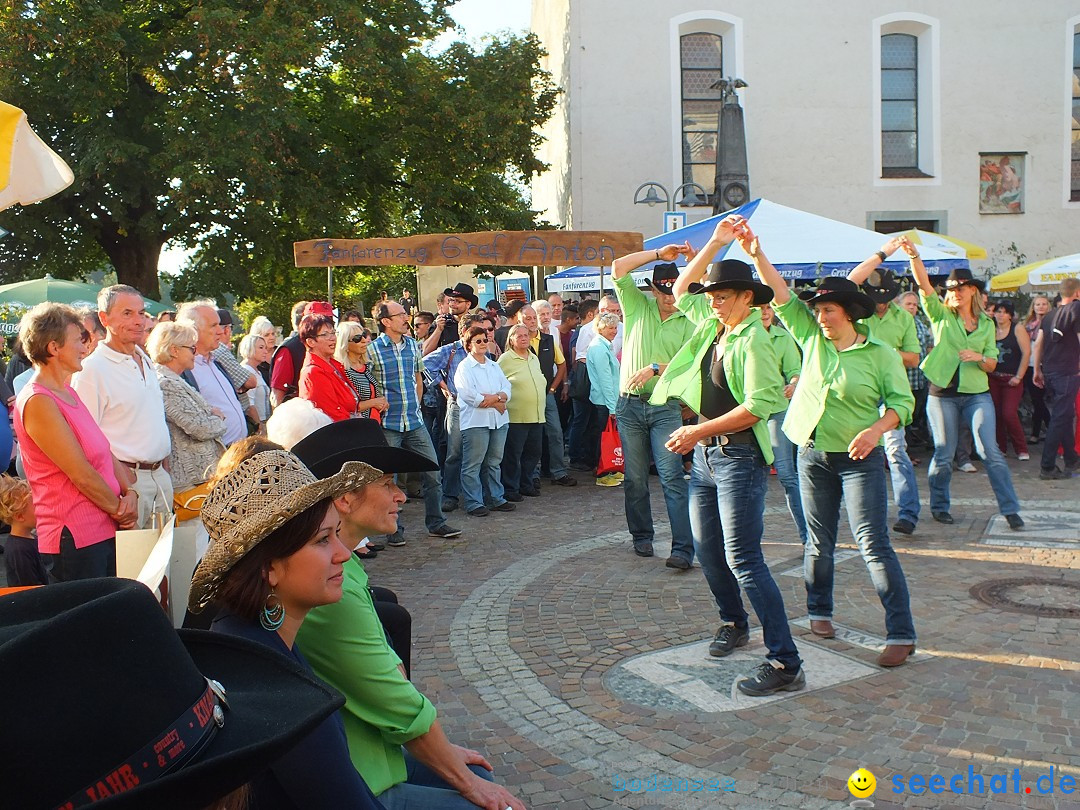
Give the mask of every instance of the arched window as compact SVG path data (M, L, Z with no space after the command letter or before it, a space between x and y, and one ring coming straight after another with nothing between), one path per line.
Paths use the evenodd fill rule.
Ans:
M723 77L723 38L718 34L705 32L683 34L680 38L681 99L682 115L682 183L698 182L711 196L714 190L718 119L722 100L722 91L712 86Z
M907 177L924 175L919 169L918 86L918 37L909 34L897 33L881 36L881 165L883 177Z

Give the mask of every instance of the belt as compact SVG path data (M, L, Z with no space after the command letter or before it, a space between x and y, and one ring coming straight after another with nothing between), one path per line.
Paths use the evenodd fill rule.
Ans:
M619 397L630 399L638 399L647 400L649 397L649 395L636 394L632 393L622 393Z
M152 471L161 467L166 459L164 459L154 462L138 462L120 461L120 463L129 468L137 471L140 470L147 470Z
M744 430L739 432L730 434L722 434L718 436L713 436L703 440L699 440L698 444L704 447L708 447L725 446L729 444L739 444L744 445L756 443L756 439L751 430Z

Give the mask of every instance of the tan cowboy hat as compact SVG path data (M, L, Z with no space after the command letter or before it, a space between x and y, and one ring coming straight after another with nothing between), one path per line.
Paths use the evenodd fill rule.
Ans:
M230 570L260 542L288 521L321 501L358 489L381 478L384 473L368 464L356 461L346 462L337 474L320 480L293 454L283 450L272 450L257 454L245 460L216 484L207 497L202 508L202 519L211 538L210 546L194 573L189 599L189 610L197 613L214 599L222 582Z

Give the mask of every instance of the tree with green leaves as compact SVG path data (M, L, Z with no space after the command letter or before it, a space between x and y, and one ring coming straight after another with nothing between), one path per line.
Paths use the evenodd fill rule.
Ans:
M534 36L499 38L477 51L460 42L435 55L421 46L450 25L445 0L262 0L165 0L154 5L117 0L9 0L0 11L0 98L22 107L37 130L71 165L77 179L70 189L41 204L0 214L0 223L14 233L0 244L3 281L49 272L67 278L112 264L119 279L156 298L158 257L166 242L199 249L190 268L174 281L174 296L234 294L241 297L296 299L324 287L325 272L292 268L292 241L322 236L359 237L442 231L537 227L521 189L544 167L534 158L538 127L549 117L558 91L540 66L542 52Z

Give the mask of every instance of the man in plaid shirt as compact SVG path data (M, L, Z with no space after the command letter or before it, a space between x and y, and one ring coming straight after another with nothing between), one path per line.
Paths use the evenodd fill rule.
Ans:
M368 347L370 369L389 404L381 424L387 441L391 446L410 449L436 461L436 454L421 414L420 401L423 383L421 373L423 366L420 346L416 340L408 336L408 317L403 305L393 301L383 301L378 305L376 313L381 334ZM429 534L434 537L450 538L460 535L461 531L448 525L442 513L442 485L440 472L422 472L422 492L425 504L425 521ZM400 523L395 534L387 536L386 543L390 546L406 545L403 530Z

